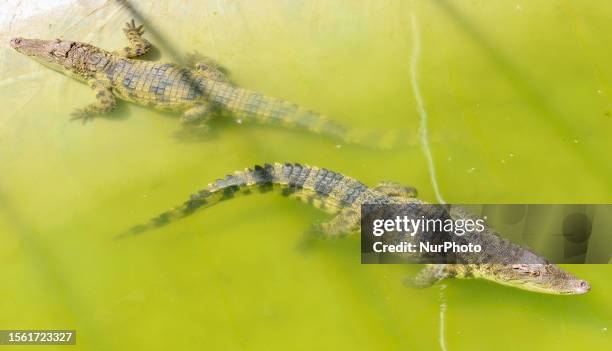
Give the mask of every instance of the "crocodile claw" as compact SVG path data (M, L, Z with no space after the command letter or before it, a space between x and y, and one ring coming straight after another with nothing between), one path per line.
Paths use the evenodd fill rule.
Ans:
M143 23L142 25L136 26L134 19L131 19L131 21L126 23L125 28L123 29L125 33L134 32L139 35L145 34L144 33Z
M94 116L80 109L78 109L71 113L71 121L76 121L81 120L82 124L85 124L90 121L93 120Z

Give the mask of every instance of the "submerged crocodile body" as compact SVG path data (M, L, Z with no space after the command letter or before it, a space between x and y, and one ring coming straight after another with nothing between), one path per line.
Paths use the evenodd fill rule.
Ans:
M345 236L360 231L360 209L362 204L370 203L381 204L404 204L425 203L416 198L416 191L411 187L391 182L383 182L372 188L356 180L338 173L325 169L297 164L276 164L256 167L236 172L212 183L205 189L194 194L183 204L163 213L146 223L133 228L120 236L134 235L169 224L173 221L189 215L198 210L235 197L252 193L253 189L263 192L278 190L284 195L297 198L336 216L332 219L315 227L317 233L328 238ZM461 264L429 264L414 277L409 280L412 285L422 287L429 286L444 278L482 278L501 284L538 292L554 294L583 294L590 290L589 284L554 265L532 251L510 242L502 238L490 228L486 228L482 233L472 233L471 240L484 244L483 253L458 253ZM448 214L453 218L468 218L469 214L457 208ZM483 263L482 255L489 255L489 260L497 263ZM524 262L524 264L509 264L512 262Z
M163 64L134 59L148 52L153 45L143 37L142 25L137 27L132 19L124 30L129 43L128 47L110 52L86 43L62 40L47 40L16 38L11 39L10 44L13 48L45 65L90 85L95 92L96 102L73 112L73 119L85 121L113 110L117 103L116 98L159 109L182 113L182 122L187 125L197 125L202 130L208 130L206 123L219 110L228 112L238 121L255 121L286 126L295 126L349 143L361 144L383 148L393 146L395 133L368 133L348 129L322 115L281 99L264 96L259 93L240 88L230 83L228 77L209 59L192 57L191 68L168 63Z

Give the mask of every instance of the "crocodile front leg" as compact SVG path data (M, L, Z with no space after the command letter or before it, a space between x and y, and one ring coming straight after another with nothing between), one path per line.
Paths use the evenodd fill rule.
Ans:
M88 105L83 108L77 109L71 114L71 120L81 120L85 123L98 115L112 111L116 106L116 99L112 93L110 85L108 81L98 80L91 81L91 86L95 93L96 102Z
M129 46L123 48L115 51L113 53L122 57L130 58L134 58L143 55L149 51L152 46L150 42L142 37L144 32L143 25L136 27L134 20L133 18L130 22L126 23L126 26L123 30L129 42Z
M428 265L424 268L419 271L414 277L409 277L404 280L404 284L407 286L417 288L426 288L431 286L437 282L446 278L452 277L452 272L448 269L447 265L439 264L434 264L432 265Z

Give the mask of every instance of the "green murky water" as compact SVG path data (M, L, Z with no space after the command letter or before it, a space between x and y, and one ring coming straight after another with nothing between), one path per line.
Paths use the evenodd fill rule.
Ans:
M326 217L305 205L268 193L227 202L145 236L119 242L111 240L115 234L185 200L187 195L229 172L266 161L296 161L332 168L371 184L387 178L417 186L423 199L435 201L425 158L419 146L388 152L353 147L298 131L215 120L213 136L202 142L179 140L174 135L179 129L177 117L124 103L113 115L84 126L67 121L71 111L94 99L88 87L46 69L9 49L10 36L77 39L112 50L125 44L120 28L133 15L116 1L74 1L21 3L15 0L4 4L0 20L0 200L0 329L35 328L77 328L79 350L145 349L220 350L329 349L440 350L440 304L445 305L444 338L448 350L498 349L595 350L611 349L610 266L567 266L569 270L590 281L593 288L588 295L563 297L534 294L479 281L449 281L441 299L440 288L409 290L399 283L414 267L359 265L359 237L320 245L306 253L295 248L308 224ZM293 101L325 113L346 124L364 128L400 129L406 138L417 140L419 121L408 66L414 49L411 13L416 17L420 34L419 83L429 117L431 147L441 193L449 203L609 203L612 196L611 77L612 6L607 1L451 1L256 1L138 2L137 9L152 30L146 35L160 48L148 58L167 62L195 49L224 63L239 85Z

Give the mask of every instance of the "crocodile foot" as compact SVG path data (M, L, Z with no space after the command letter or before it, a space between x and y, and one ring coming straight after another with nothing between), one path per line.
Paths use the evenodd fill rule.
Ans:
M138 26L137 27L133 18L130 22L126 22L125 26L123 29L124 33L128 36L131 32L139 36L143 35L144 33L144 25L142 24Z
M95 117L95 115L89 112L88 112L84 109L77 109L71 113L70 116L71 116L70 120L73 121L77 121L81 120L82 124L86 124L87 122L92 121Z

